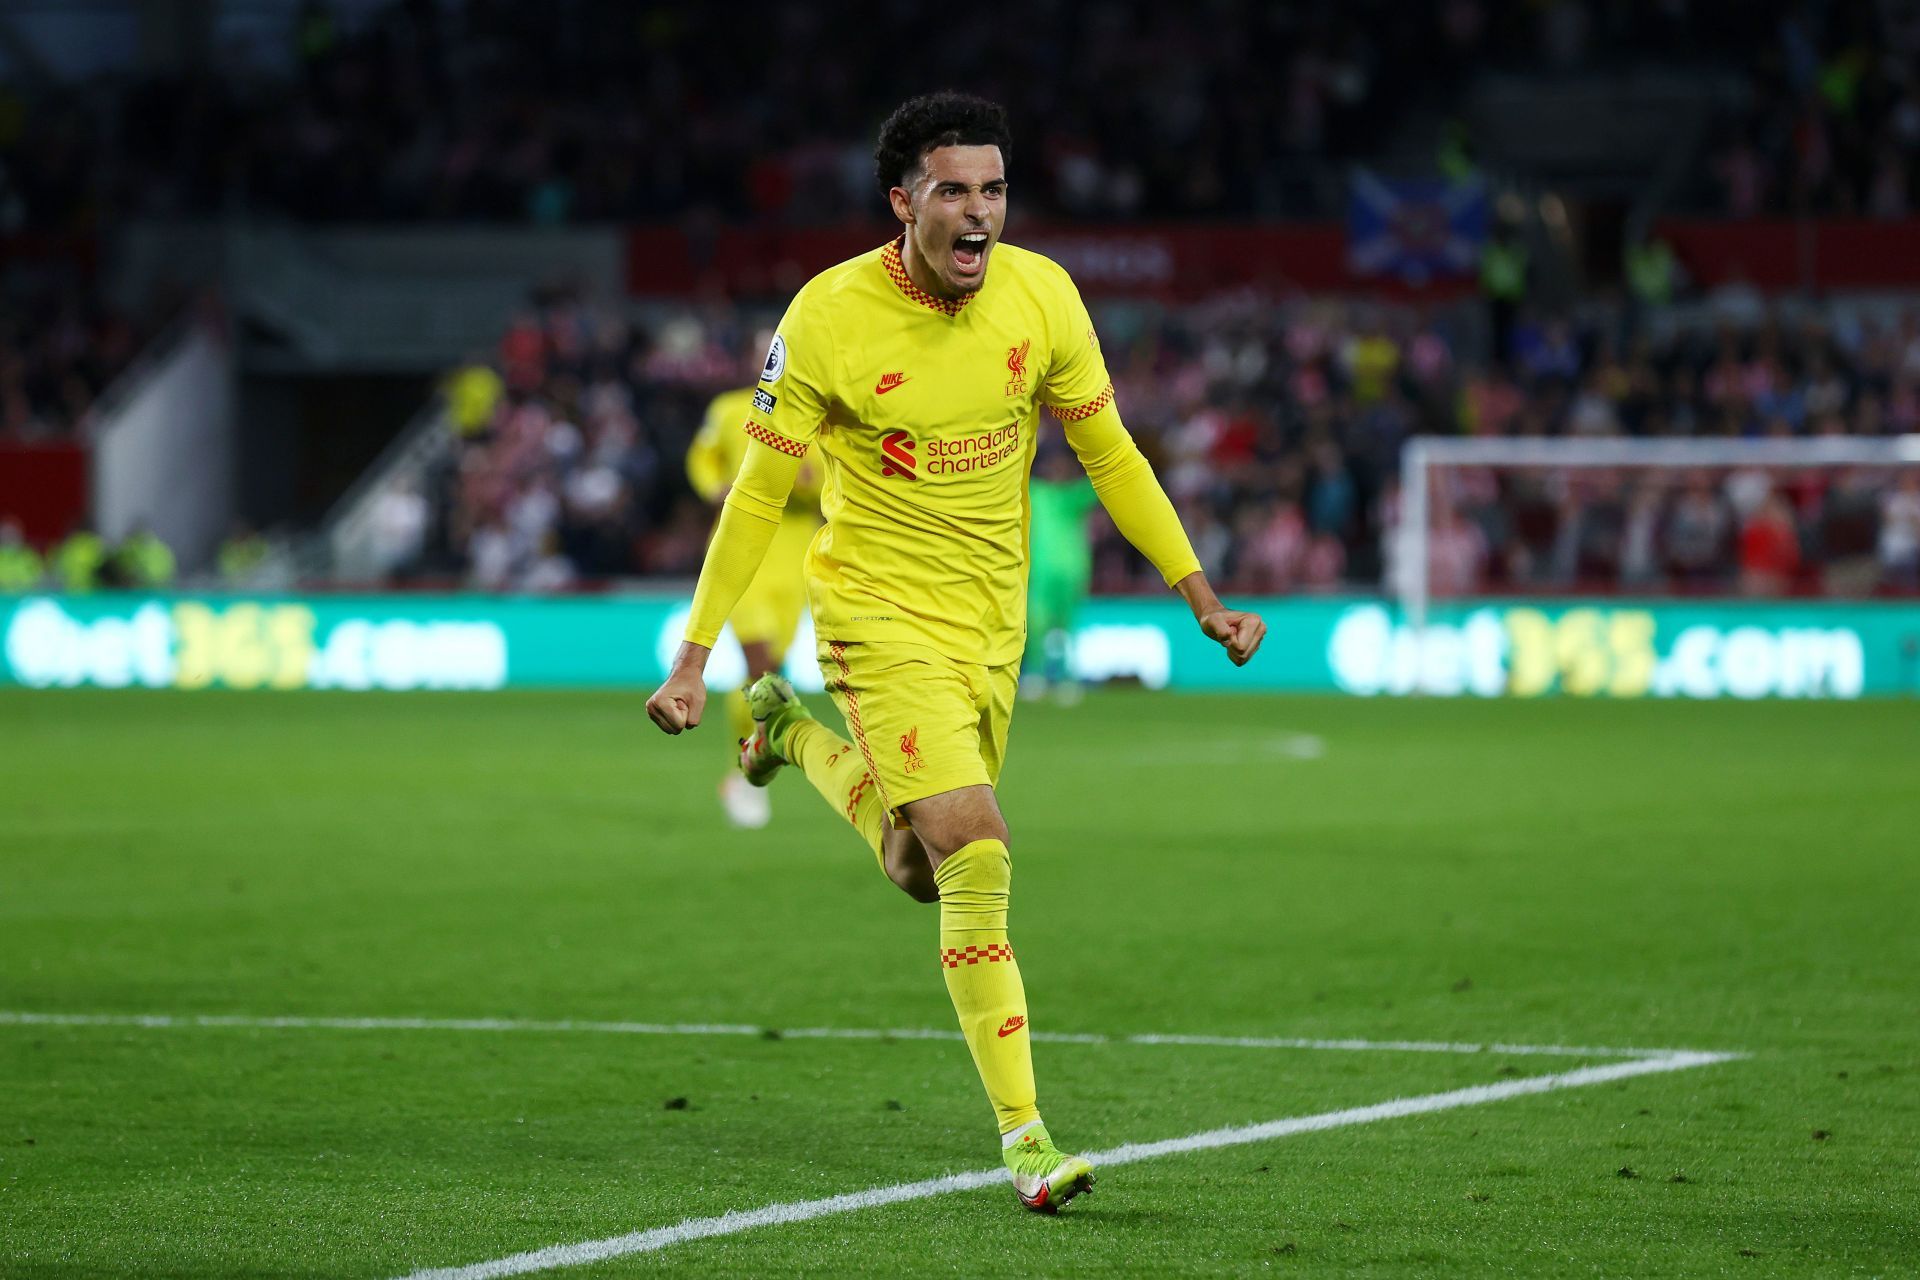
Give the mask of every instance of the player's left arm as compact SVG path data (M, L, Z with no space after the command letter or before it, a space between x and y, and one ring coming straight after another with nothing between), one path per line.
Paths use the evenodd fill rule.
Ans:
M1096 493L1120 533L1158 569L1166 583L1185 599L1204 633L1224 646L1235 665L1244 665L1258 649L1266 632L1264 621L1255 613L1227 608L1211 587L1171 502L1113 406L1108 390L1108 402L1084 417L1072 418L1073 410L1060 410L1068 441L1088 473Z
M1228 609L1212 589L1168 496L1121 420L1094 331L1082 302L1062 273L1066 305L1056 331L1052 363L1040 397L1062 422L1068 442L1090 477L1096 494L1122 535L1158 569L1167 585L1183 595L1204 633L1224 646L1235 665L1244 665L1259 648L1267 628L1257 613Z

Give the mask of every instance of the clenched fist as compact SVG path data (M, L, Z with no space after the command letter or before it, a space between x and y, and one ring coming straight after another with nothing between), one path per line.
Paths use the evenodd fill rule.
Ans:
M1198 619L1203 632L1226 648L1231 661L1237 666L1243 666L1258 649L1266 633L1265 623L1257 614L1222 608L1204 615Z
M688 642L681 645L668 678L647 701L646 708L649 718L667 734L676 735L699 724L704 710L706 691L703 673L708 649Z

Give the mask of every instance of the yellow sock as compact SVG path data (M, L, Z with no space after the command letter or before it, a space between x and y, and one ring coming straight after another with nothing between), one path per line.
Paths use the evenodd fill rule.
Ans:
M856 748L820 723L808 719L792 727L784 745L789 762L800 767L816 790L857 829L879 859L881 855L885 810L880 790Z
M726 696L726 709L730 724L731 734L728 744L730 761L737 761L739 752L736 744L754 733L754 723L744 689L733 689Z
M940 956L950 997L1003 1135L1039 1117L1026 1020L1027 1008L1021 976L1006 934L1010 881L1010 855L1000 840L981 840L964 845L934 871L940 894Z

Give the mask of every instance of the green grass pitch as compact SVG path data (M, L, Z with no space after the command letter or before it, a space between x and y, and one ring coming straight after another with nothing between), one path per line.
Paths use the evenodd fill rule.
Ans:
M1054 1220L1025 1215L1001 1186L735 1232L557 1274L844 1274L1889 1275L1920 1269L1920 717L1912 703L1736 705L1370 702L1112 694L1071 710L1023 705L1001 794L1014 832L1013 926L1037 1031L1680 1047L1747 1054L1725 1063L1126 1164ZM647 725L637 694L193 695L11 692L0 696L0 1012L38 1014L639 1021L786 1028L950 1029L953 1020L934 957L936 909L909 902L799 776L778 779L771 831L728 832L714 803L724 726L669 741ZM0 1275L393 1276L994 1165L992 1120L962 1044L949 1040L488 1030L47 1023L0 1016ZM1095 1150L1581 1068L1598 1057L1038 1042L1041 1103L1063 1146Z

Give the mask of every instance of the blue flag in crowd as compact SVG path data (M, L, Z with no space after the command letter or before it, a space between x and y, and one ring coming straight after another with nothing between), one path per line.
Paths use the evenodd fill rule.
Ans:
M1395 277L1408 284L1419 285L1433 279L1475 274L1488 232L1488 201L1484 183L1476 179L1457 183L1434 179L1389 179L1365 170L1355 170L1351 182L1348 221L1348 261L1354 275Z

